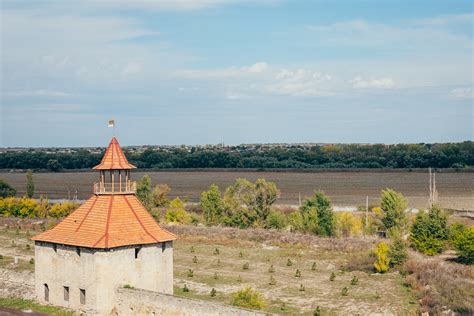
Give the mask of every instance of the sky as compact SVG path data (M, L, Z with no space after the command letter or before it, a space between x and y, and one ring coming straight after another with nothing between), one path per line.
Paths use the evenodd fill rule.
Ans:
M117 137L122 145L279 143L284 142L343 143L387 143L456 142L474 139L474 40L474 6L472 1L402 1L242 0L77 0L73 1L1 0L0 147L83 146L105 146L112 134L106 121L115 119Z

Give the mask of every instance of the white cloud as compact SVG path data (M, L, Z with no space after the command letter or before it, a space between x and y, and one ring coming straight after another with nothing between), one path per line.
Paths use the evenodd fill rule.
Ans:
M7 96L22 97L30 97L34 96L45 97L63 97L70 96L71 94L60 91L56 91L48 90L40 89L42 90L26 91L25 90L19 91L15 91L7 92L6 94Z
M474 91L472 87L467 87L465 88L457 88L453 89L450 91L450 95L455 98L464 99L470 98L474 98Z
M258 73L260 73L264 71L268 68L268 64L264 62L258 62L247 68L249 72Z
M468 14L463 14L447 15L438 17L422 19L418 19L413 21L413 24L433 26L444 26L449 24L470 23L474 23L474 13L466 13Z
M130 62L126 64L122 71L122 75L128 76L126 75L132 75L137 74L141 72L143 68L143 66L141 63L137 62Z
M360 76L358 76L349 81L352 85L353 88L360 89L391 89L395 87L395 84L392 78L383 78L365 79Z

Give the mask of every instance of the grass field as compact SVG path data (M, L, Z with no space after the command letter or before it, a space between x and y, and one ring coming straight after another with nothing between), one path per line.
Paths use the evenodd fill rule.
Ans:
M376 204L383 188L389 187L401 192L408 198L410 207L423 208L427 206L428 200L428 174L421 172L372 172L368 171L356 172L262 172L204 171L186 172L133 172L132 177L137 180L145 174L149 174L154 184L166 182L172 189L171 196L187 197L192 202L198 201L201 192L208 189L211 184L215 183L222 189L234 182L238 178L246 178L253 181L260 177L275 182L281 191L281 196L276 204L297 204L300 193L303 198L318 189L323 190L331 199L336 206L353 206L364 205L367 195L371 204ZM86 199L91 195L93 182L97 180L98 174L94 172L81 172L77 173L64 172L60 173L35 173L34 178L36 189L36 195L44 194L50 198L68 198L68 191L71 196L77 191L79 199ZM474 210L474 172L439 172L436 177L440 204L447 208L462 210L467 209ZM25 173L12 173L4 172L0 174L0 179L5 180L16 188L19 194L25 194L26 178Z
M288 314L311 314L319 305L324 315L370 314L383 313L395 315L416 313L417 305L411 292L402 284L402 280L398 273L378 274L370 274L360 271L345 272L342 268L354 254L372 248L377 239L371 237L363 238L342 238L334 239L283 232L253 229L243 230L232 228L180 226L167 226L180 237L174 247L174 267L175 295L204 299L229 304L232 293L246 286L250 286L262 293L266 304L264 311ZM10 228L7 232L3 226L0 231L0 252L3 256L1 268L23 273L32 273L33 265L29 261L34 255L32 244L27 237L35 232ZM13 255L21 258L18 267L12 263ZM359 279L358 285L351 285L351 280L356 275ZM348 288L348 296L343 296L341 292L344 287ZM335 280L330 282L330 276L333 271L336 275ZM215 297L211 297L210 292L213 287L216 291ZM185 293L182 289L185 283L190 291ZM269 285L271 275L277 284ZM301 272L301 277L294 277L297 269ZM188 276L189 269L193 270L193 277ZM292 260L292 266L287 266L288 259ZM268 271L273 264L274 272ZM248 269L242 268L248 262ZM302 283L305 291L300 291Z

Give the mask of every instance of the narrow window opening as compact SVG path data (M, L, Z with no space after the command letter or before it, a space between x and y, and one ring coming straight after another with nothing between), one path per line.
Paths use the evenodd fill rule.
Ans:
M85 304L86 302L86 290L84 289L80 289L80 302L81 304Z
M164 242L162 242L162 252L164 252L166 248L166 243Z
M76 252L79 257L81 255L81 251L80 247L76 247Z
M64 299L65 301L69 301L69 287L67 286L62 287L64 288Z
M140 253L141 248L135 248L135 259L139 258L138 257L139 251Z
M45 283L44 286L44 300L47 302L49 302L49 288L48 284Z
M53 248L54 252L58 253L57 252L57 244L53 244Z

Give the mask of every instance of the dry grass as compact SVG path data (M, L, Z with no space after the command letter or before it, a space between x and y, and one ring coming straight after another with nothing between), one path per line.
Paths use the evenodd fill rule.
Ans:
M415 292L419 298L422 309L431 313L438 314L445 310L449 309L461 314L474 314L474 266L468 266L448 261L444 256L431 258L412 252L403 269L406 274L406 282Z

